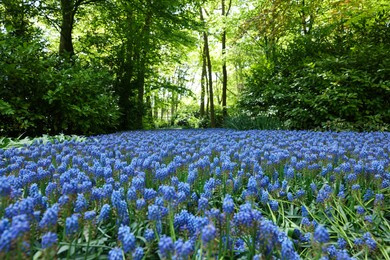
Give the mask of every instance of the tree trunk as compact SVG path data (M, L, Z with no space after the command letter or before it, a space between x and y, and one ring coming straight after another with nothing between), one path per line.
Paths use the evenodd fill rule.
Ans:
M59 54L63 56L68 56L70 57L74 55L74 51L72 37L72 33L74 22L74 17L78 7L79 6L75 5L73 0L61 0L61 12L62 18L60 36Z
M216 127L215 116L214 103L213 98L213 94L212 75L212 67L210 54L209 50L208 35L206 31L203 32L204 46L207 63L209 92L210 112L210 120L211 128L215 128ZM201 20L204 21L202 8L201 10L200 8Z
M223 117L225 118L227 115L227 77L226 58L226 30L225 26L223 26L222 39L222 107ZM225 9L225 0L222 0L222 15L224 18L226 14Z
M200 116L202 119L205 115L205 87L207 79L206 76L207 71L206 64L206 58L204 48L202 48L202 71L201 80L201 84L200 109Z

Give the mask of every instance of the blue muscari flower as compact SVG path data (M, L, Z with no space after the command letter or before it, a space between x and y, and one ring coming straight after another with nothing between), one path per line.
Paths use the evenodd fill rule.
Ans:
M345 249L345 248L347 244L346 240L342 238L338 238L337 243L338 248L341 249Z
M296 260L300 259L299 255L297 253L294 249L293 244L288 238L284 238L284 239L281 244L282 249L281 250L281 259L284 260Z
M149 205L148 208L148 219L150 220L154 220L156 221L161 219L161 215L160 208L159 206L152 204L154 205Z
M360 189L360 185L359 184L356 184L352 185L351 189L352 187L352 190L359 190Z
M86 211L84 214L84 219L87 220L94 220L96 216L96 211L92 210L93 211Z
M301 206L301 213L302 217L308 217L309 213L306 207L305 206Z
M355 238L354 241L355 246L359 246L363 245L364 242L362 238Z
M163 197L156 197L154 205L155 203L155 205L160 207L164 206L164 201Z
M363 215L365 213L365 209L361 206L360 205L356 207L358 208L356 208L357 212L359 215Z
M310 187L313 193L314 191L314 193L317 192L317 186L313 181L310 185Z
M188 222L191 216L190 213L189 214L187 210L181 210L180 212L175 214L174 219L174 226L176 229L183 230L187 228Z
M7 229L1 234L0 239L0 252L7 252L10 250L11 244L13 239L15 239L14 233L13 233L12 229Z
M339 193L336 195L341 199L345 199L345 188L343 184L341 184L339 188Z
M103 185L103 187L104 197L107 198L111 197L113 192L113 188L112 184L107 183Z
M327 206L325 210L326 215L330 218L333 218L332 211L333 208L331 206Z
M147 242L150 242L154 240L155 236L154 231L151 229L146 229L144 234L144 238L145 238Z
M236 251L238 253L242 252L246 250L245 245L245 241L243 239L239 238L238 238L235 243L234 247L234 251Z
M6 218L4 218L0 220L0 234L2 234L10 225L10 221Z
M241 204L239 211L234 215L233 220L236 224L236 225L248 227L252 227L255 222L261 221L262 215L261 217L261 213L257 210L253 209L250 203L246 203L242 205Z
M24 199L23 199L20 201L15 202L15 203L8 206L5 210L5 217L10 218L11 218L18 215L24 214L31 215L29 216L33 215L34 209L34 200L32 197L28 197Z
M265 203L267 203L269 199L269 195L267 191L263 189L261 191L261 197L260 199L261 203L267 204Z
M288 192L287 195L288 202L289 200L290 202L294 200L293 194L290 192Z
M269 202L270 207L272 211L278 211L278 201L272 200Z
M135 260L142 260L144 255L144 251L142 247L137 247L133 253L132 255L132 259Z
M331 187L329 185L325 185L318 193L316 200L317 203L322 203L329 198L332 191Z
M337 250L335 246L334 245L330 245L327 247L323 248L323 252L324 251L328 254L330 258L335 258L337 254Z
M91 193L90 200L92 200L101 201L105 196L105 194L102 188L94 187L91 189Z
M48 198L49 197L56 191L57 187L57 183L53 182L49 182L47 186L46 185L45 194Z
M285 175L287 180L295 178L294 177L294 168L290 166L291 167L288 167L285 171Z
M163 167L156 169L156 173L155 175L156 179L162 181L166 179L169 175L169 173L168 168L164 167Z
M376 194L375 197L374 204L377 205L382 203L384 199L384 195L382 194Z
M370 250L372 251L376 249L377 245L376 241L374 240L369 232L366 232L363 236L362 238L365 244L369 249Z
M270 180L268 176L264 176L260 181L260 186L264 188L267 187L270 182Z
M177 202L180 203L181 203L187 200L187 197L185 193L181 191L177 193Z
M140 210L146 206L147 204L145 200L146 199L140 198L142 199L137 199L136 204L136 209L139 210Z
M349 256L348 252L345 250L340 250L336 252L336 259L339 260L355 260L355 258Z
M59 204L58 203L54 203L52 207L48 208L43 215L43 216L40 222L39 221L39 226L41 229L48 228L57 224L59 208Z
M12 190L12 186L10 182L8 177L4 176L0 176L0 196L8 196L10 195Z
M384 189L389 188L390 186L390 180L386 180L386 179L382 181L382 183L381 188Z
M78 219L79 215L78 214L74 214L71 216L66 218L65 227L65 232L67 236L71 235L77 232L79 227L78 223Z
M119 177L119 181L121 185L126 185L129 181L129 176L125 174L120 174Z
M179 181L178 177L176 176L172 176L171 179L171 185L176 186L178 185Z
M215 239L216 233L216 228L211 224L206 225L208 226L203 227L202 232L201 238L203 242L204 243L206 244Z
M152 200L152 199L156 198L157 194L157 193L154 189L150 188L146 188L144 191L144 199L148 201L148 200ZM132 197L134 197L133 194Z
M132 187L128 189L127 194L127 199L129 200L133 200L134 202L137 198L137 192L135 188L133 187Z
M365 202L369 200L374 196L374 192L370 189L367 189L364 195L363 194L363 199Z
M86 210L88 206L88 203L84 196L84 194L79 193L75 202L74 211L74 212L78 213L82 212Z
M30 231L30 224L28 218L26 214L22 214L14 217L13 217L11 225L12 232L13 232L15 237L17 237L22 234L27 232Z
M136 247L136 239L134 235L131 231L129 226L125 225L121 225L121 226L118 231L118 239L121 241L123 248L124 253L127 253L134 250Z
M143 191L145 187L145 179L143 177L139 176L136 177L132 179L132 184L131 186L135 188L138 191Z
M327 230L324 226L320 225L318 225L315 229L314 234L314 238L317 242L321 243L325 243L329 241L330 237L329 238L329 234Z
M159 187L159 192L162 193L164 200L171 202L171 201L175 200L177 196L176 193L175 188L172 186L168 186L164 185Z
M190 215L188 220L187 223L187 227L189 231L191 237L197 236L200 233L204 226L205 226L210 223L207 217L202 217Z
M178 184L178 191L180 192L184 192L186 196L190 196L191 193L190 186L188 183L180 182Z
M119 218L119 221L123 224L128 224L130 220L128 210L128 206L125 200L121 200L119 203L118 207L117 208L116 207Z
M116 247L116 248L111 249L108 254L108 259L111 260L123 260L123 254L121 249Z
M368 215L364 217L364 220L370 223L374 222L373 221L373 219L371 215Z
M202 196L198 201L198 210L201 211L205 211L208 207L209 204L208 199Z
M58 238L56 233L50 232L48 232L42 235L42 247L43 249L48 248L57 243Z
M282 182L282 190L286 190L287 188L287 184L288 184L287 180L284 179Z
M69 202L69 200L70 200L68 195L62 195L58 200L58 204L61 206L63 206Z
M222 207L224 212L228 214L232 214L234 211L234 202L232 197L230 196L232 195L227 194L224 199L223 202L223 203Z
M111 202L113 206L114 207L118 209L120 206L120 204L122 200L121 192L116 190L112 192L111 198Z
M109 204L104 204L101 209L98 219L98 222L103 222L107 220L108 220L108 219L110 215L111 208Z
M257 185L258 187L256 179L254 176L251 176L248 181L247 188L248 192L250 192L252 194L256 194L257 192Z
M354 173L350 173L352 174L348 174L346 177L348 183L351 183L357 180L357 175Z
M305 194L306 193L305 190L301 189L299 189L296 194L296 197L299 198L303 197Z
M198 174L198 173L197 169L191 169L193 170L189 170L189 171L187 179L187 183L190 185L191 185L196 181Z
M217 184L214 178L209 178L211 179L208 179L204 185L204 194L208 196L207 197L211 198L212 195L215 188L216 188Z
M191 240L183 241L180 237L174 244L175 251L178 257L180 257L177 259L187 259L194 250L194 244Z
M62 186L62 194L66 194L67 195L72 194L76 194L77 192L77 183L78 182L72 181L68 183L64 183Z
M301 220L301 224L304 226L310 226L311 224L310 220L306 217L303 217Z
M311 235L313 235L309 232L307 233L306 233L300 236L299 239L302 243L307 243L311 241Z
M169 258L172 254L174 250L174 244L171 237L165 236L167 235L162 235L158 244L160 253L163 258Z

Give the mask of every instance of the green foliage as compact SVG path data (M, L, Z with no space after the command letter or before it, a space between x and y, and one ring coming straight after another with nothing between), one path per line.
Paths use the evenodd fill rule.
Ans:
M49 133L54 134L62 132L76 134L92 134L103 133L115 129L119 115L115 98L110 91L109 87L112 83L112 79L105 70L90 66L81 66L80 62L66 63L54 56L50 56L45 52L43 44L36 40L26 41L22 38L4 34L0 34L0 45L2 56L0 63L1 72L0 77L0 94L1 98L0 105L0 135L17 136L24 133L33 136Z
M52 111L49 118L50 122L53 127L54 132L63 131L66 133L83 134L90 134L103 133L107 131L114 130L117 124L119 116L118 109L115 98L107 86L110 86L112 80L110 76L106 71L88 66L81 66L77 61L73 64L64 63L60 69L51 71L46 79L49 86L47 93L43 96L43 100L47 102L49 111Z
M60 142L70 141L81 142L85 141L87 139L83 136L71 135L58 134L60 135L49 136L51 135L42 135L42 137L32 138L27 137L25 138L21 138L21 136L16 138L0 137L0 149L18 148L28 146L34 144L45 144L49 142L53 143Z
M276 130L285 129L284 123L277 119L270 116L262 115L253 116L249 116L244 114L237 114L239 115L231 116L225 118L223 126L225 128L240 130L255 130L253 129L262 130Z
M388 98L390 94L390 58L388 50L390 49L390 34L386 23L389 17L390 11L381 11L372 17L363 17L351 24L349 29L340 32L338 23L317 28L311 34L298 36L284 49L280 48L277 61L269 67L263 66L254 67L251 75L248 79L248 86L241 99L240 105L254 114L261 112L274 113L290 127L296 129L369 130L388 130L390 119L390 103Z

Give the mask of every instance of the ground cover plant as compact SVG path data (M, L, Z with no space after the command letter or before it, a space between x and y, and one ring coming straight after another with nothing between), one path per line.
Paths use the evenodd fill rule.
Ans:
M390 133L382 132L363 133L347 132L277 131L240 131L216 129L212 130L186 130L138 131L88 137L81 141L73 140L46 142L38 141L29 145L0 150L0 259L47 259L51 258L67 259L226 259L390 259L390 189Z

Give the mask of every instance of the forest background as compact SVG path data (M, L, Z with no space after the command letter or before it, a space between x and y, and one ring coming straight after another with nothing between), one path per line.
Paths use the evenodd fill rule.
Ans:
M0 5L0 136L35 136L60 133L89 135L120 131L169 127L211 127L304 129L327 130L388 131L390 126L390 4L384 0L160 0L1 0Z

